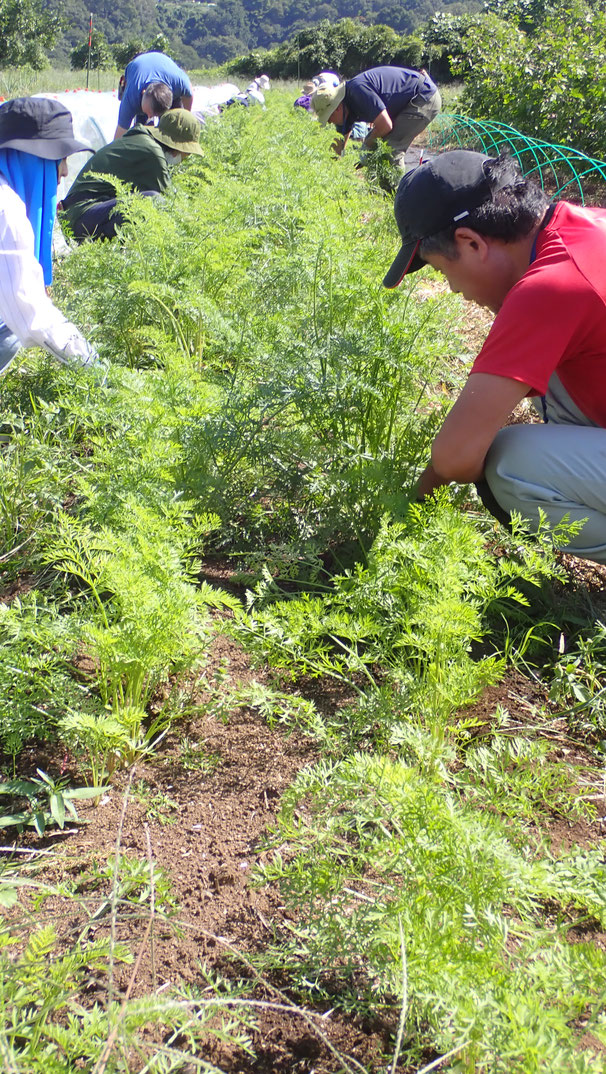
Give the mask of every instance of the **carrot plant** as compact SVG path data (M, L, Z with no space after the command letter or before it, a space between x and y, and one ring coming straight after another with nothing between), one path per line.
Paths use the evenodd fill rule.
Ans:
M53 297L95 341L111 368L103 386L32 351L0 383L6 419L0 457L0 556L8 578L24 583L0 608L1 748L16 772L24 744L58 738L94 789L120 765L161 746L164 731L184 714L221 617L234 615L234 630L256 659L271 665L281 682L230 690L224 668L210 687L212 712L227 720L236 705L311 733L331 759L303 776L285 802L279 835L288 852L268 867L299 915L295 943L271 952L303 990L351 1006L401 1001L402 1048L411 1068L421 1066L426 1048L449 1054L451 1070L566 1074L600 1069L575 1032L575 1019L604 1043L603 954L569 932L605 920L603 863L597 850L553 854L529 838L530 827L547 807L585 819L592 815L566 795L579 773L554 764L543 746L515 733L504 710L493 713L491 735L466 708L487 684L496 682L518 647L527 663L558 635L561 609L536 599L559 572L549 533L530 543L515 520L511 537L478 512L459 510L466 494L445 492L424 506L409 501L435 429L468 364L458 329L463 307L425 272L388 295L380 282L399 242L389 197L355 169L353 153L336 162L327 151L331 134L303 116L293 122L291 98L276 91L265 110L231 109L203 129L204 156L175 170L175 189L162 201L121 194L126 220L119 241L78 246L58 267ZM95 1070L110 1041L121 1041L106 1069L125 1070L130 1048L150 1070L179 1069L218 1014L212 990L82 1008L72 997L107 948L63 947L49 934L33 940L26 981L35 989L44 959L50 984L25 1011L22 958L2 961L4 1028L0 1025L0 1053L8 1070L49 1070L52 1051ZM579 726L602 733L603 631L587 638L564 654L552 688L562 706L577 698ZM200 560L209 550L236 555L250 587L246 605L201 580ZM310 678L339 684L334 703L322 705L299 695ZM145 1054L146 1025L167 1026L162 1054ZM204 748L183 738L183 765L203 768ZM248 1048L241 1023L224 1031Z
M397 688L403 720L409 713L424 718L441 740L454 713L473 699L485 685L498 679L504 664L495 654L478 661L472 656L472 646L485 638L488 612L496 603L527 604L521 583L536 584L552 571L552 563L529 544L519 544L518 560L497 560L487 549L481 531L442 496L437 503L412 506L403 522L385 520L368 557L368 563L334 578L331 591L322 596L306 594L297 599L276 599L275 593L264 600L262 587L250 596L250 610L235 623L235 632L274 665L296 676L323 674L347 683L361 695L377 691L387 678Z
M88 618L77 612L82 641L93 662L100 700L111 716L99 718L73 713L61 724L67 739L88 755L93 781L100 778L102 769L114 767L117 759L130 764L169 724L172 710L166 705L149 721L145 710L156 688L173 672L191 668L201 660L208 633L204 612L208 606L234 606L234 599L204 587L195 588L191 583L195 563L188 564L183 532L179 543L176 516L173 511L173 529L169 529L162 518L131 504L122 517L122 527L93 533L87 526L66 514L57 515L54 532L49 534L44 559L83 589L93 604Z
M584 628L579 638L568 647L564 635L560 634L560 652L554 668L550 689L551 698L565 711L569 724L574 731L600 743L603 750L606 739L606 626L599 620L592 624L588 633Z
M66 495L77 464L63 453L61 443L65 428L58 408L37 397L30 412L24 414L17 402L17 409L4 413L5 442L0 453L0 553L5 570L13 574L28 563L34 537L44 523L51 517ZM16 403L10 392L5 392L7 405Z
M24 745L36 738L56 737L59 722L67 709L93 713L96 709L95 701L84 685L75 681L71 673L71 659L76 649L77 638L68 619L62 613L62 604L39 591L33 590L7 604L0 604L0 703L3 715L0 725L0 746L5 756L11 759L13 775L17 759Z
M460 308L449 300L420 302L413 283L394 296L381 293L382 242L390 249L395 239L383 200L373 199L350 163L327 160L323 170L316 167L321 131L313 123L289 129L284 103L278 99L273 110L250 117L227 113L204 130L205 159L179 171L176 191L161 205L128 203L132 221L125 227L126 242L81 247L65 262L63 281L67 303L93 324L102 321L111 360L142 369L160 368L179 399L179 428L170 442L177 480L186 496L194 496L203 508L220 514L225 539L256 550L259 539L315 542L316 549L352 540L362 554L368 549L384 510L402 510L439 417L445 396L429 392L445 354L454 350L453 324Z
M217 1002L212 1003L208 994L197 996L174 988L162 995L149 993L121 1000L110 998L113 967L120 965L127 968L136 960L126 944L102 938L88 941L83 937L66 945L51 925L32 929L20 951L15 953L16 935L4 927L0 930L0 1012L0 1056L4 1069L12 1074L67 1074L78 1069L130 1074L135 1055L138 1069L161 1074L182 1069L185 1055L192 1070L220 1074L219 1068L203 1057L209 1038L227 1041L232 1047L249 1050L249 1031L253 1018L245 1007L239 1012L229 1003L230 983L216 981ZM152 884L157 888L161 918L166 919L172 898L159 869L151 880L147 862L126 861L118 881L119 898L111 913L121 921L124 906L138 906L141 914L149 903ZM79 994L89 988L92 979L100 987L94 1003L81 1003Z
M451 1070L496 1072L578 1074L605 1070L597 1051L604 1038L604 952L589 943L567 941L568 932L587 920L606 921L604 861L600 849L528 856L526 840L512 840L503 819L459 800L454 790L420 774L418 768L384 757L356 755L336 764L323 763L302 774L284 800L277 842L290 846L287 864L278 853L263 874L279 881L284 895L300 916L295 936L277 956L316 998L330 994L333 1003L337 979L342 983L342 1002L353 1007L402 997L402 978L406 979L403 1055L413 1065L420 1063L423 1046L434 1047L440 1054L456 1050ZM581 1047L575 1025L577 1018L596 1040L596 1049ZM542 909L547 902L554 909L551 923L542 922Z

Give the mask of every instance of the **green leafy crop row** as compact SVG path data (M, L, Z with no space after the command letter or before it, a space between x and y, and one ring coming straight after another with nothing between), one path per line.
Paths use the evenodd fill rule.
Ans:
M526 845L534 813L549 807L587 817L537 741L508 737L507 715L494 713L494 733L475 743L480 722L464 710L487 684L496 682L516 645L526 656L557 646L561 625L544 616L543 591L556 573L551 533L529 543L518 527L507 537L485 516L459 509L465 493L445 493L430 505L410 505L411 491L437 424L467 365L457 328L461 306L424 275L387 294L380 283L398 242L389 199L354 170L353 157L334 162L328 152L329 135L277 93L265 110L231 109L203 131L204 156L176 172L176 191L159 204L125 195L128 222L119 242L81 245L65 259L57 275L56 299L94 340L111 365L106 385L30 353L0 384L5 420L1 467L0 538L6 589L0 612L0 746L14 776L24 744L55 740L83 779L96 787L117 767L162 746L162 735L182 713L179 690L203 668L214 633L227 619L254 655L279 671L281 688L256 686L216 700L222 715L232 700L311 731L332 758L305 775L286 802L280 838L289 842L288 860L270 867L302 915L297 947L278 956L311 992L334 973L341 1003L402 1001L404 1045L415 1063L424 1047L457 1051L452 1070L485 1071L589 1071L593 1051L577 1047L576 1018L603 1040L602 953L566 937L583 917L604 926L603 864L597 851L554 856ZM44 953L3 961L6 1026L0 1045L18 1072L61 1047L71 1064L92 1063L118 1023L135 1043L157 1012L192 1053L198 1041L200 997L174 996L81 1009L70 997L105 950L78 946L64 956L50 932L30 941ZM577 676L572 652L554 687L564 705L572 684L583 690L584 714L598 719L602 672L601 637L581 650L592 659ZM250 584L248 605L202 580L201 559L210 552L232 555ZM348 702L325 711L294 690L312 678L336 683ZM35 985L45 951L53 969L36 1005L18 988L21 972ZM49 816L61 815L59 773L49 772ZM174 1053L144 1062L143 1070L179 1069ZM25 1012L30 1012L22 1034L9 1028ZM189 747L189 764L200 767L199 750ZM6 780L18 798L26 783Z

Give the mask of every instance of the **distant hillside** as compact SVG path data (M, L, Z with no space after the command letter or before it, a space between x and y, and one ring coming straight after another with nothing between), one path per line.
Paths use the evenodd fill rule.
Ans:
M84 40L87 34L89 11L93 12L94 26L103 32L110 43L134 40L147 41L162 31L169 40L169 53L186 68L211 63L220 63L259 47L270 47L323 20L335 21L347 17L363 20L367 24L383 23L402 33L409 33L437 11L447 11L453 14L480 11L481 0L368 0L227 0L208 2L198 0L123 0L120 4L109 0L63 0L60 10L66 27L52 55L54 63L68 62L71 48ZM48 6L56 10L53 0L48 0Z

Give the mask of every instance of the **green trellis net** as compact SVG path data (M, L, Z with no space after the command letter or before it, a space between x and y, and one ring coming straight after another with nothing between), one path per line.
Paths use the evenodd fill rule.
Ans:
M565 197L585 204L587 195L602 201L606 201L606 162L595 159L574 148L535 139L525 135L507 124L472 119L464 116L446 113L436 117L428 131L428 143L431 148L478 148L489 154L495 154L506 148L517 160L523 174L534 179L553 196Z

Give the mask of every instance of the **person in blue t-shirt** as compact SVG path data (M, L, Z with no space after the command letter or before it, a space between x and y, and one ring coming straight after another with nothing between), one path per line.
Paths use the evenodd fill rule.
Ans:
M192 87L188 76L172 59L160 52L146 52L136 57L127 65L124 75L120 81L123 88L117 126L114 139L121 137L139 114L143 113L144 120L158 117L171 108L182 107L191 111L193 102Z
M311 104L323 126L330 122L336 126L340 136L333 142L333 149L341 156L355 125L360 122L371 123L371 128L363 143L366 148L373 148L379 138L385 140L391 146L394 163L404 171L405 153L414 139L435 117L441 109L441 99L439 91L427 72L392 66L380 66L363 72L337 86L321 85L312 93Z

